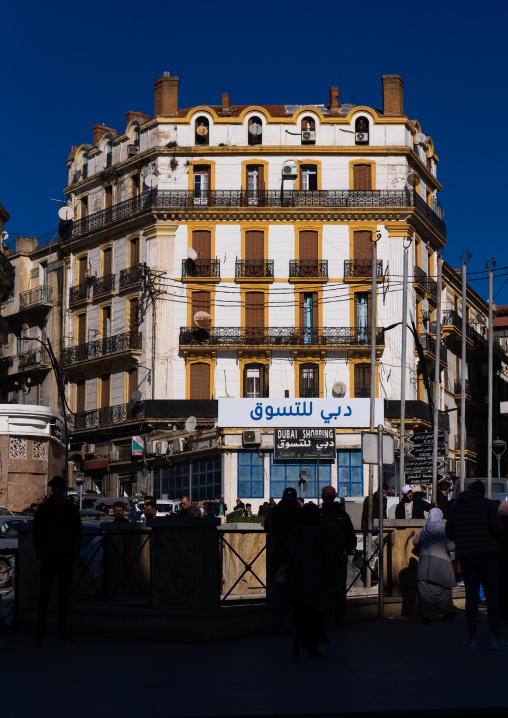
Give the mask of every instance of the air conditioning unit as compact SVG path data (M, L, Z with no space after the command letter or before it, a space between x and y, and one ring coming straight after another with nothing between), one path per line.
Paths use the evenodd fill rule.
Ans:
M87 280L93 279L97 277L97 271L95 268L89 267L86 271L85 275Z
M186 446L187 442L185 441L187 440L182 437L177 438L176 449L179 452L183 452L186 450Z
M304 130L306 131L302 131L302 141L315 141L316 139L316 132L311 130Z
M93 455L96 453L96 449L95 444L86 444L85 451L86 454L89 455Z
M118 462L120 459L120 452L117 450L113 450L115 451L111 451L109 457L110 462Z
M355 141L361 143L367 143L369 140L369 134L366 132L359 132L355 133Z
M132 156L138 153L139 151L139 146L138 146L134 144L131 144L127 146L127 156Z
M295 162L290 160L283 163L282 173L285 177L297 175L298 169L297 171L297 166Z
M152 455L156 454L156 444L159 442L152 441L148 441L146 444L146 450L147 454Z
M400 440L398 437L394 437L394 451L400 451Z
M168 450L169 442L167 441L156 441L158 442L153 442L155 445L155 449L154 453L158 455L164 455L166 454Z
M242 434L242 440L243 446L261 446L261 434L260 430L244 430Z

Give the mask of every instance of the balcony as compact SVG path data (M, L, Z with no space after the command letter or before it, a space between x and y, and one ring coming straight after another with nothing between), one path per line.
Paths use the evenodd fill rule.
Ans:
M453 310L444 310L442 317L442 327L450 332L457 332L461 337L462 331L462 318Z
M90 286L91 286L89 282L85 282L74 286L70 288L69 297L69 306L71 306L88 300L90 293Z
M476 455L477 451L476 450L476 443L474 438L470 436L466 435L465 440L465 451ZM459 435L455 435L455 442L454 446L456 451L460 451L461 438Z
M372 277L372 260L368 259L357 259L353 260L344 260L344 279L364 279ZM376 276L378 279L383 277L383 264L382 260L377 260Z
M106 426L110 426L131 421L138 421L145 418L145 401L131 403L97 409L83 412L79 412L71 416L71 425L73 431L79 431ZM128 461L132 460L131 454Z
M197 259L195 260L189 258L182 260L182 278L220 278L220 260L204 259Z
M289 275L290 279L305 278L320 278L324 279L328 278L328 260L317 260L309 259L307 260L290 260L289 271Z
M414 426L414 428L421 427L427 429L433 426L433 413L431 407L425 402L418 400L407 400L405 406L405 413L406 421ZM400 420L400 400L389 400L385 399L385 418L389 419L392 423L398 423ZM449 431L449 414L439 410L438 415L438 427L445 431Z
M443 330L449 333L451 337L457 341L462 339L462 317L458 313L453 310L444 310L442 320ZM488 353L488 340L484 337L469 324L466 324L466 339L470 346L482 353Z
M418 266L414 266L413 273L413 285L417 291L423 295L425 295L427 286L427 274Z
M437 231L446 238L446 226L442 219L412 190L325 190L315 191L293 190L261 190L255 193L255 199L249 190L214 190L196 193L192 190L162 190L156 189L146 191L128 200L73 222L69 236L61 237L64 243L82 235L138 215L144 212L148 213L154 210L171 210L175 212L187 211L196 208L207 208L222 210L256 207L265 207L280 210L311 207L323 209L402 208L414 209Z
M180 332L179 343L181 347L211 346L238 347L254 346L271 348L276 347L309 347L316 346L332 348L342 347L349 348L370 347L371 339L371 328L346 327L334 328L267 328L259 327L247 328L215 327L208 331L194 327L181 327ZM384 346L384 329L379 327L376 331L376 341L379 346Z
M119 286L120 289L124 289L128 287L132 287L140 284L143 282L144 272L144 265L139 264L134 266L120 271Z
M454 395L456 399L460 401L461 397L461 381L454 381ZM472 391L471 382L466 379L465 384L465 392L466 398L472 398Z
M274 260L262 260L252 259L250 260L236 260L235 265L235 278L254 278L273 279L274 275Z
M104 276L103 276L96 279L93 284L93 294L94 298L114 293L115 287L115 274L109 274Z
M0 288L4 290L12 286L14 279L15 270L13 266L2 251L0 251Z
M41 348L36 348L22 353L18 355L18 370L41 369L45 369L50 367L50 360L49 355L45 349Z
M435 350L436 344L435 340L432 336L427 333L423 333L418 335L419 341L421 345L425 355L427 359L435 359ZM446 364L447 360L447 347L442 341L440 344L440 362Z
M123 353L142 350L142 332L126 332L126 333L92 341L87 343L63 349L61 356L61 362L62 366L67 366L87 361L93 361L107 357Z
M22 293L20 295L20 311L43 305L48 305L50 304L53 288L46 285L40 285L40 286Z

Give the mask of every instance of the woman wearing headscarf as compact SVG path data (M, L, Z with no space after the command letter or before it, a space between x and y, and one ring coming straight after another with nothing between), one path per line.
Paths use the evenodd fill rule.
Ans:
M333 590L338 584L338 571L329 534L325 527L320 524L320 513L317 505L309 503L300 509L298 523L288 538L281 557L284 568L284 585L287 598L291 603L296 630L296 636L292 645L292 659L298 661L301 647L308 652L310 659L319 657L318 646L320 642L330 644L324 628L325 623L331 616L333 609Z
M508 619L508 499L500 503L497 510L503 525L503 532L498 538L500 552L499 553L499 568L500 590L500 603L501 619Z
M442 511L438 507L430 510L428 519L425 525L413 539L413 545L419 546L418 585L418 611L422 618L422 622L429 622L431 616L442 615L444 620L455 618L457 613L452 600L452 590L456 585L452 564L448 553L454 550L455 544L446 537Z

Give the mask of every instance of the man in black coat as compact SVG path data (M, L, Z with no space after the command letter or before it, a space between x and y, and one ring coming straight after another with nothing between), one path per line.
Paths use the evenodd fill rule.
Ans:
M361 530L368 530L368 502L369 498L368 496L364 499L361 520ZM373 520L379 520L379 493L377 490L373 495L373 509L372 514ZM387 493L389 489L388 484L383 484L383 518L387 519Z
M438 484L437 488L436 501L437 507L442 511L444 520L448 520L449 509L451 504L448 497L450 490L450 482L443 480Z
M325 486L322 490L322 505L320 515L320 522L327 530L331 538L333 551L339 574L339 585L334 597L334 606L333 625L336 630L343 630L345 623L345 618L347 583L347 575L348 555L356 548L357 542L356 534L350 518L340 502L335 501L337 493L333 486Z
M508 642L502 640L500 636L499 569L498 558L499 550L497 537L501 536L503 529L501 520L497 513L497 503L485 498L485 485L480 479L472 483L467 490L459 494L456 502L450 507L449 516L446 526L446 536L454 542L456 557L460 560L466 591L466 621L468 632L468 639L464 644L464 649L477 650L476 631L480 582L484 589L487 600L488 615L492 634L491 648L496 649L508 648Z
M409 484L402 487L402 501L396 506L395 517L397 519L425 519L424 511L428 512L432 509L432 505L419 496L414 496L412 488Z
M67 628L68 616L68 599L72 578L74 564L79 555L82 539L82 526L78 508L65 496L66 486L62 476L55 476L48 484L52 490L52 494L46 502L40 505L34 517L32 535L35 552L40 562L40 590L35 647L42 647L44 643L44 633L48 608L55 578L58 577L59 617L59 643L74 645L75 640L69 636Z

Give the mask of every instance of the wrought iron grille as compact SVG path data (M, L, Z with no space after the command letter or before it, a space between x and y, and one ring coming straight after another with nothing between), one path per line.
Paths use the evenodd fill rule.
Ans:
M454 393L457 394L461 394L461 381L459 380L454 382ZM466 379L465 384L465 392L466 394L471 396L471 385L470 381Z
M328 277L328 260L314 260L311 259L307 260L290 260L289 273L290 278L307 277L321 277L325 278Z
M90 284L87 282L85 282L70 288L69 299L69 305L88 299L89 295L90 288Z
M443 313L442 326L452 326L460 330L461 330L462 326L462 320L460 316L453 310L445 310Z
M407 420L412 421L423 421L430 425L433 423L433 413L429 404L419 400L408 400L406 403L405 415ZM389 400L385 399L385 418L396 420L400 419L400 402L396 400ZM438 427L449 432L450 425L449 414L439 410L438 415Z
M114 354L131 350L142 350L142 332L132 331L106 338L94 340L85 344L67 348L62 351L61 360L61 364L65 366L78 362L95 359Z
M216 327L207 331L196 327L181 327L180 331L179 344L185 346L211 345L216 346L242 346L251 345L274 346L299 346L314 345L334 347L339 346L370 346L372 332L370 328L343 327L337 328L305 328L297 329L293 328L233 327ZM384 329L379 327L376 331L376 340L378 345L384 345Z
M416 191L413 191L413 203L416 210L421 213L430 224L444 237L446 237L446 225L441 217L438 216L435 212L420 196ZM438 208L442 211L441 207Z
M47 285L43 285L27 291L20 294L20 308L26 308L37 305L37 304L46 303L50 301L53 290L53 288Z
M273 278L274 274L274 260L258 260L254 259L248 260L239 260L237 259L235 263L235 277L264 277Z
M182 260L182 277L220 277L220 260L204 259L199 259L193 260L189 258Z
M423 270L422 268L418 266L414 266L414 277L413 282L425 287L427 283L427 275Z
M372 260L366 259L358 259L354 260L344 260L344 278L367 278L372 276ZM376 276L379 278L383 276L383 264L382 260L377 260Z
M472 452L476 453L476 443L474 438L470 436L466 435L465 440L465 449ZM458 451L460 450L461 437L459 435L455 435L455 450Z
M73 431L88 429L98 426L106 426L124 422L141 420L145 418L145 402L142 401L133 403L117 405L74 414L71 418L72 424ZM122 460L130 459L132 454L126 452L128 447L121 447L126 450L121 455Z
M115 274L110 274L97 278L94 282L93 287L93 291L94 297L113 292L115 288Z
M434 299L437 300L438 285L437 284L433 279L427 277L426 282L426 293L429 297Z
M35 349L32 349L19 355L18 360L18 368L25 368L45 365L49 364L49 357L46 351L42 348Z
M120 275L119 282L120 289L140 283L143 279L143 275L144 269L143 265L140 264L120 271Z

